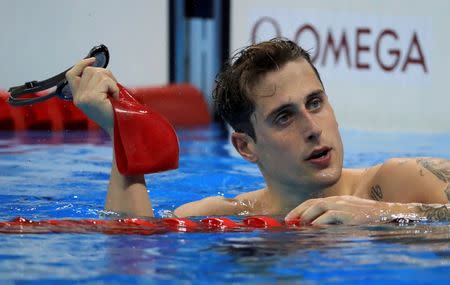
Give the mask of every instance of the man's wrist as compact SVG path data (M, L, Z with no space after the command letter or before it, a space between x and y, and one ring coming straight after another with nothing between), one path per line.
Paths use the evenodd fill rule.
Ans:
M384 220L389 220L393 222L402 222L425 221L450 221L450 204L432 204L410 203L406 204L394 203L389 203L390 212L387 217L384 218Z
M450 221L450 204L418 204L420 205L416 207L416 212L417 210L418 214L425 218L426 218L427 221Z

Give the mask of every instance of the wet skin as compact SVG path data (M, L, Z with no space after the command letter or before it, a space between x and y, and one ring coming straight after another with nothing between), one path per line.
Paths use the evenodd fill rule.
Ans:
M266 181L266 188L241 194L233 199L225 199L221 197L211 197L181 206L174 213L180 216L201 215L225 215L246 214L287 215L286 219L301 218L307 222L326 223L363 223L371 221L386 220L397 213L411 213L415 218L421 210L417 210L417 205L403 205L391 203L432 202L445 203L449 201L439 192L445 185L434 177L429 176L425 179L419 175L421 169L414 159L393 159L367 169L343 169L343 147L335 116L322 85L310 65L302 59L286 63L277 70L265 74L252 89L252 98L255 103L255 110L251 117L256 136L256 140L243 133L232 133L232 143L244 159L257 164ZM421 189L437 189L435 194L426 193ZM406 177L411 180L409 184L404 183ZM399 191L403 188L408 191Z
M305 197L305 193L309 193L321 190L336 183L340 177L343 163L343 146L334 113L322 85L309 64L304 59L286 63L280 70L268 73L254 89L255 111L251 119L256 135L256 142L252 140L248 143L252 153L250 160L256 162L265 178L268 189L290 195L297 195ZM314 150L323 151L327 154L320 159L309 159Z
M257 164L265 179L267 188L242 194L233 199L225 199L223 203L213 199L205 199L201 206L195 202L177 209L176 214L183 215L187 212L192 214L189 208L194 207L201 213L228 214L250 213L267 214L285 214L305 200L329 190L336 195L346 194L348 181L353 177L354 171L346 171L347 175L341 176L343 159L343 148L337 122L331 105L320 81L307 61L303 59L300 59L286 63L277 70L264 74L252 89L252 99L255 103L255 110L251 117L251 122L255 129L256 140L243 133L232 133L232 143L244 159ZM205 211L197 209L205 206Z
M334 114L320 82L307 62L302 59L286 63L277 70L265 74L252 89L256 108L250 119L256 132L256 141L244 133L232 133L232 143L243 158L258 165L266 181L267 188L241 194L234 198L210 197L183 205L175 210L177 216L193 216L251 214L286 215L285 219L301 218L305 223L318 224L340 223L351 224L361 224L386 220L404 215L414 218L423 217L429 220L450 220L450 161L444 159L422 158L390 159L382 164L365 169L342 169L343 153L342 144ZM75 65L66 75L74 96L74 102L85 114L96 122L112 136L115 128L110 97L117 98L118 92L116 80L110 71L100 68L89 67L94 59L86 59ZM105 209L131 216L153 216L153 210L143 175L125 176L119 172L113 158L110 181L105 205Z

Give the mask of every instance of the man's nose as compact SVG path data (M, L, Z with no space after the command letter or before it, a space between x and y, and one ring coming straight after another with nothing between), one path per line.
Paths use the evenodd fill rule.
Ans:
M322 130L311 113L306 112L303 117L303 128L302 133L303 131L303 136L307 142L310 142L317 141L320 137L322 133Z

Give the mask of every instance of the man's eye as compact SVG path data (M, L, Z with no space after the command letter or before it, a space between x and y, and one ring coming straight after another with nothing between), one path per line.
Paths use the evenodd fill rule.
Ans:
M322 99L318 98L315 98L311 100L306 104L307 109L310 110L315 110L319 109L322 105Z
M279 125L283 125L289 122L290 117L291 119L291 114L288 112L283 112L276 116L275 121L274 119L275 124Z

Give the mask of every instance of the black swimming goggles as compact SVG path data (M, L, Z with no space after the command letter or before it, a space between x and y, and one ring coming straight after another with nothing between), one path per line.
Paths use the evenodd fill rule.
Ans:
M11 105L16 106L20 106L32 104L44 101L55 96L65 100L72 100L72 94L65 75L72 67L71 67L61 73L43 81L31 81L19 86L11 87L8 91L10 95L8 102ZM96 61L92 66L106 68L109 62L109 53L107 47L104 45L100 45L92 48L86 57L86 58L95 57ZM55 86L56 86L56 90L46 95L32 98L20 98L26 95L40 91L46 90Z

